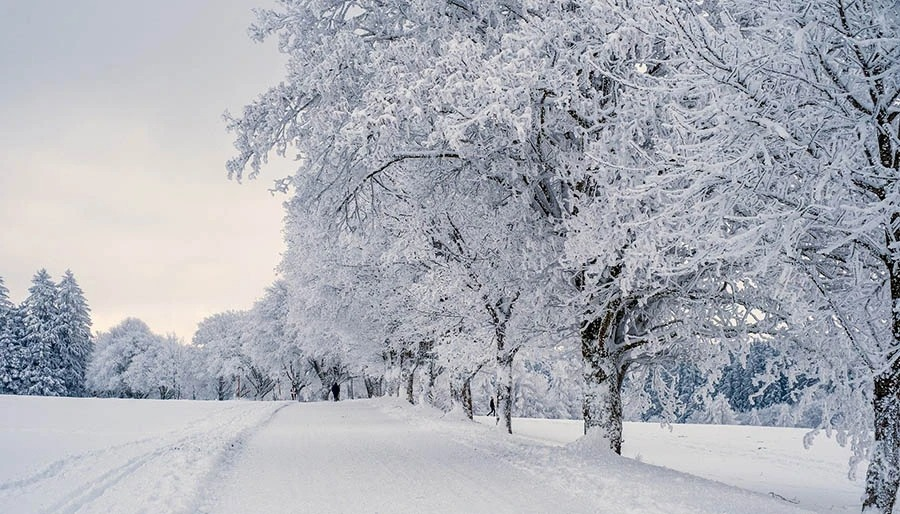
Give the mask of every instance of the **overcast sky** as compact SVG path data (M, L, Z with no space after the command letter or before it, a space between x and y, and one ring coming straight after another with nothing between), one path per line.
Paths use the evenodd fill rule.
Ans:
M220 116L227 109L235 112L282 77L282 60L272 42L261 45L250 41L245 30L253 19L251 8L268 5L267 0L156 0L149 2L113 0L0 0L0 242L0 271L16 303L25 298L33 273L45 267L57 280L68 267L75 273L92 309L94 330L105 330L128 316L142 318L156 333L174 333L189 341L199 319L227 309L247 309L272 280L281 250L281 197L266 192L273 179L288 173L290 163L281 163L256 180L239 184L227 180L223 164L232 154L231 139Z

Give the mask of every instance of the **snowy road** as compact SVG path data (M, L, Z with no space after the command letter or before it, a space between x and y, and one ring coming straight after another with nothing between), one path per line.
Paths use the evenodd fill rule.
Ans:
M223 485L209 496L200 511L214 513L278 512L356 513L487 512L494 513L697 513L702 512L729 513L798 512L794 507L758 495L621 458L560 449L504 435L469 423L444 420L431 410L411 408L392 398L378 401L358 401L296 405L283 409L250 440L232 469L222 477Z
M239 466L223 488L224 494L209 513L283 512L286 506L301 506L304 512L387 513L462 512L586 512L584 504L564 491L536 480L534 476L514 468L484 451L439 436L432 430L389 417L374 404L367 402L343 402L339 407L326 403L305 405L284 410L249 443Z
M211 402L8 397L0 395L0 513L273 513L478 512L585 513L803 513L784 501L609 454L581 442L563 448L500 433L492 427L446 418L433 409L410 406L397 398L304 404L280 402Z

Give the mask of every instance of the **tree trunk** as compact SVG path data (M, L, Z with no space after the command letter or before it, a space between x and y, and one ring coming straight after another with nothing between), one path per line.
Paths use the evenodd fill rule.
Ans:
M461 397L463 409L466 415L470 420L474 419L473 414L473 406L471 386L471 375L463 381L461 392Z
M244 394L241 382L241 375L239 374L234 377L235 382L234 395L235 398L243 398Z
M415 352L408 350L403 350L400 355L401 381L405 386L405 396L407 401L411 404L415 404L414 389L414 383L415 373L419 364L417 356Z
M405 386L406 400L411 404L415 404L414 393L414 370L410 370L406 373L405 382Z
M223 376L219 376L217 379L216 386L217 400L221 401L226 400L227 390L227 382Z
M497 356L497 415L507 433L512 434L511 418L512 410L512 387L513 383L512 368L514 353L506 353L500 352Z
M402 379L402 359L398 359L396 351L391 350L383 352L383 357L386 369L384 376L384 382L385 394L389 396L400 396L400 387Z
M874 378L873 400L875 441L867 473L863 505L863 511L882 514L891 514L900 486L900 354L900 285L900 262L893 261L889 269L892 305L892 346L886 354L885 362L891 367ZM900 225L900 213L895 213L891 218L894 227ZM896 230L888 240L900 241L900 234Z
M425 384L424 399L430 405L435 405L435 399L434 390L438 374L436 365L433 358L428 358L427 369L426 368L427 376L427 380Z
M383 395L382 386L384 381L383 377L381 378L372 377L368 375L364 377L364 382L366 389L367 397L371 398Z
M900 368L900 363L894 362L894 369L875 377L873 402L875 422L875 441L866 479L866 487L863 505L863 512L891 514L900 485Z
M459 405L462 407L463 411L468 419L473 420L473 411L471 387L471 383L472 375L463 376L455 373L455 377L451 375L450 388L451 400L454 406Z
M623 374L619 366L618 358L609 351L610 339L614 334L617 318L618 305L614 304L602 317L583 322L581 331L582 353L584 365L584 390L583 413L585 434L599 432L600 436L607 441L610 449L617 454L621 454L623 423L621 388Z
M392 396L399 397L400 393L401 377L400 379L401 371L397 368L391 368L386 375L387 391L387 396Z
M485 306L492 319L496 344L497 406L498 421L502 420L507 433L512 434L511 418L512 410L512 363L518 348L510 349L506 343L506 328L511 317L513 308L519 296L518 292L510 297L497 300L494 304L487 303Z

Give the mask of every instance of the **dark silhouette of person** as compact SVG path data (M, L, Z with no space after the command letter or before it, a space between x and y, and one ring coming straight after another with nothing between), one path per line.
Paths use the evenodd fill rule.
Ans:
M494 399L490 398L489 406L490 412L489 410L488 416L494 416L496 415Z
M340 388L339 384L335 382L331 387L331 392L333 396L333 400L335 401L339 401L340 392Z

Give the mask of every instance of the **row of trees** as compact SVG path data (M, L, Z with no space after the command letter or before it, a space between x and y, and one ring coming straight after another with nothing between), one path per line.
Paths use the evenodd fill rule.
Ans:
M92 350L90 312L82 291L71 271L67 271L59 283L54 283L47 271L43 269L35 273L27 298L19 305L12 304L8 290L0 277L0 394L18 394L60 396L82 396L86 393L85 384L86 369Z
M869 459L864 509L891 513L900 480L900 214L897 195L900 172L900 15L893 0L793 0L771 3L742 0L573 0L565 2L511 0L284 0L278 9L260 11L253 38L276 37L288 58L287 77L229 120L239 154L228 164L230 177L256 176L271 152L298 156L298 172L275 185L290 194L285 225L287 248L272 296L285 295L287 308L269 334L280 353L263 351L283 364L316 356L317 367L336 375L346 370L390 391L403 387L411 398L416 375L425 399L443 379L453 401L468 409L473 376L492 368L501 418L510 431L515 362L527 353L550 355L563 366L546 375L564 383L579 375L585 431L618 453L622 440L623 392L631 381L656 402L678 402L676 365L687 360L708 383L695 394L709 397L729 363L745 361L755 343L777 348L761 355L766 368L759 385L803 381L797 405L818 405L820 423Z
M108 397L175 399L186 398L205 399L209 396L204 394L205 380L196 363L198 358L196 349L183 343L174 335L162 336L154 333L143 321L133 318L128 318L106 332L101 332L95 335L95 349L87 371L87 385L92 395Z

